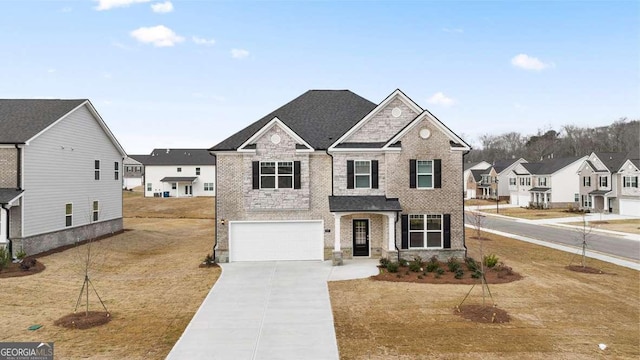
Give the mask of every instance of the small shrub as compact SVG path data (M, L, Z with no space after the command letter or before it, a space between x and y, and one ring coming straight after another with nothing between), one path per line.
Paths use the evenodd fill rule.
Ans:
M3 246L1 247L0 248L0 271L6 267L10 262L11 260L11 256L7 248Z
M402 274L398 273L396 275L397 278L402 278Z
M423 264L422 259L418 256L414 257L414 260L409 263L409 269L413 272L420 272L422 268Z
M452 257L447 261L447 265L450 272L455 272L462 267L460 263L457 259L456 257Z
M445 270L439 267L435 270L435 271L437 275L443 275L445 272Z
M465 259L465 263L469 271L470 271L474 272L479 270L479 265L474 259L470 257L466 257Z
M428 274L428 273L425 269L422 274L422 275L426 277Z
M458 268L455 272L454 278L455 277L457 279L461 279L463 277L464 273L463 269L462 268Z
M33 258L25 258L19 265L21 270L26 271L30 270L30 269L36 265L36 260Z
M27 256L26 252L22 249L20 249L16 254L16 258L20 260L22 260Z
M402 258L400 258L399 261L399 265L403 267L407 267L408 265L408 261Z
M380 266L385 269L390 262L390 260L384 257L383 257L379 259Z
M395 262L389 262L386 266L387 270L391 273L397 273L399 268L399 264Z
M408 269L406 272L405 270L405 275L409 275L410 273Z
M209 266L214 264L215 262L215 260L211 254L207 254L204 259L202 263Z
M425 278L421 275L418 275L417 277L418 279L422 279Z
M479 270L475 270L471 275L472 278L477 279L481 278L482 276L482 272Z
M494 254L489 254L491 255L485 255L483 261L485 266L489 267L487 268L492 268L496 266L498 262L499 258Z

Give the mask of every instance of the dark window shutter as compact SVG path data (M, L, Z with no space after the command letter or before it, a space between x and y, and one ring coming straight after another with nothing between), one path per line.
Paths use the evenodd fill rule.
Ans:
M352 160L347 160L347 189L354 189L354 161Z
M378 176L378 160L372 160L371 163L371 180L372 188L374 189L378 189L379 185Z
M301 178L300 161L294 161L294 189L301 189Z
M439 159L434 159L433 163L434 165L434 188L441 188L441 160Z
M408 215L401 215L402 238L401 244L401 248L404 249L408 249L409 241L409 222Z
M258 161L253 161L252 164L252 173L253 185L253 189L259 189L260 187L260 162Z
M451 243L450 222L450 214L444 214L443 217L443 247L446 248L451 248Z
M416 173L416 160L414 159L410 159L410 188L416 188L416 182L417 178Z

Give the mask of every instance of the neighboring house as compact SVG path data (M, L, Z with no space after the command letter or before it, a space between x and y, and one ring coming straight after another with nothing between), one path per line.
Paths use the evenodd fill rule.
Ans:
M136 187L142 186L143 182L144 170L144 165L139 161L131 157L126 157L123 162L123 189L132 189Z
M145 197L180 197L203 196L216 196L216 158L205 149L154 149L150 155L135 155L131 156L144 165L144 171L143 180Z
M640 174L638 162L634 157L640 157L637 151L626 153L614 153L594 152L582 163L578 171L579 181L579 191L576 195L580 208L619 214L640 216L640 192L638 186L638 178Z
M530 189L532 188L532 177L530 172L525 167L523 163L518 163L511 171L511 173L508 179L510 199L510 204L514 205L518 205L521 207L526 207L530 205L531 199ZM536 166L528 166L533 169Z
M469 189L468 186L471 174L471 170L485 169L491 166L491 164L485 161L479 161L481 162L469 163L464 163L463 182L464 186L463 191L465 195L465 199L469 199L476 198L476 189Z
M483 169L474 169L470 170L470 176L468 176L466 184L470 198L481 199L495 199L497 186L495 181L497 174L494 168L490 166L490 167Z
M511 172L509 183L510 187L511 199L517 198L520 206L524 206L521 196L525 190L529 192L529 205L547 208L555 208L573 206L577 206L576 195L579 191L577 171L587 157L572 157L551 159L537 163L522 163L514 168Z
M496 188L497 194L501 199L510 199L510 192L511 188L510 179L512 171L520 164L527 163L527 160L521 158L517 159L513 159L499 160L493 162L492 166L496 173L496 177L494 180L497 184ZM495 199L495 194L493 198Z
M122 163L125 152L89 100L9 100L1 99L0 107L0 245L8 246L14 254L21 249L31 255L84 240L121 231L123 227L122 216Z
M465 256L463 201L462 189L463 155L470 149L468 145L430 113L420 107L398 89L379 104L375 104L347 90L310 90L211 148L217 159L217 183L220 190L216 199L217 218L215 256L218 261L301 260L333 259L335 264L341 264L343 258L362 257L412 258L420 255L424 260L435 255L442 259Z

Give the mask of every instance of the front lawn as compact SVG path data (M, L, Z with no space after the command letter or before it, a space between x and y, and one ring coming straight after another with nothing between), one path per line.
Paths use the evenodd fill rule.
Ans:
M538 219L548 219L552 218L573 217L579 217L582 215L579 213L575 213L567 212L561 209L529 209L517 207L512 207L510 208L503 208L499 209L498 214L501 215L520 218L533 220ZM496 208L490 208L488 209L480 209L481 212L491 213L496 214Z
M602 269L606 274L591 274L569 271L564 266L580 263L576 255L486 233L483 245L485 254L493 253L523 276L522 280L506 284L489 285L497 306L509 314L511 322L503 324L481 324L456 316L453 311L470 289L471 285L425 284L377 281L370 279L330 282L329 287L340 354L342 359L451 359L468 358L551 359L585 359L598 358L637 359L640 355L640 283L637 271L594 260L588 259L587 265ZM467 230L467 243L470 255L478 259L478 240L471 239L475 230ZM480 286L476 286L464 304L482 304L482 295ZM603 351L598 348L599 343L607 344L607 349Z
M604 221L600 220L593 220L588 222L588 226L593 226L594 229L600 229L607 230L616 231L635 234L640 234L640 219L624 219L622 220L608 220ZM572 225L581 226L584 224L581 222L574 222L570 223L566 223Z

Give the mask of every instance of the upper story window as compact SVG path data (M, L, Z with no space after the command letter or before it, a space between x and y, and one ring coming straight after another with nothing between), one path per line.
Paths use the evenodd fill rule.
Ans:
M599 179L599 186L602 187L608 187L608 177L606 176L600 176Z
M196 167L195 169L195 173L196 175L200 175L201 171L200 172L200 167Z
M253 189L284 189L288 188L299 189L301 188L300 161L253 161L252 164ZM213 183L211 183L211 191L213 191Z
M427 189L441 188L441 159L425 160L410 159L410 188ZM484 175L483 180L484 182Z
M520 178L520 185L523 186L530 186L531 184L531 178L529 177L524 177Z
M417 179L417 188L426 188L430 189L433 188L433 160L417 160L417 167L416 171Z
M629 188L633 187L634 188L638 188L638 176L624 176L623 179L623 187L625 188Z
M100 180L100 160L95 160L94 163L94 179L96 180Z
M409 215L409 248L443 248L443 236L442 215L440 214L432 215L431 213L426 215Z
M538 180L538 185L541 186L547 186L547 178L545 177L540 177Z
M119 180L119 162L114 162L114 180Z
M587 176L583 177L583 186L588 187L592 186L591 185L591 178L590 176Z
M93 201L92 208L92 220L93 222L97 222L99 219L99 201Z
M181 167L177 167L177 172L180 172L178 173L182 172L182 168Z
M73 212L73 207L72 203L69 203L65 204L65 226L68 227L72 226Z
M378 160L347 160L347 189L378 189Z
M491 176L489 175L482 175L482 180L480 181L484 184L489 184L491 181Z

